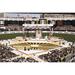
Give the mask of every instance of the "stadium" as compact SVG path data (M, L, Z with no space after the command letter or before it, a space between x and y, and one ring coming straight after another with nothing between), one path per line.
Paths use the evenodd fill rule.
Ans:
M74 62L75 50L75 13L25 13L19 12L21 13L11 12L12 13L7 12L5 13L0 13L0 62Z

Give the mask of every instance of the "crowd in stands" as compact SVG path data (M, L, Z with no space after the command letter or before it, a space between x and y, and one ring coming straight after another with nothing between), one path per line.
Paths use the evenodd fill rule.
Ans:
M39 62L37 61L36 60L32 58L28 58L22 57L11 60L11 58L13 58L17 56L17 55L11 52L13 49L10 48L6 46L0 46L0 62Z
M0 25L0 32L1 31L22 31L22 26L21 25L13 24L9 24L7 25L3 26L5 25ZM1 28L1 27L5 27L5 29Z
M7 62L39 62L35 60L36 59L31 58L19 57L21 58L12 59L14 60L10 60Z
M73 57L74 59L72 62L74 62L75 61L75 47L74 46L70 46L72 47L63 48L59 50L57 49L51 51L46 54L40 55L39 58L47 62L67 62L66 59L70 57L67 56L72 55L70 56L72 60ZM11 58L13 58L17 56L17 55L11 52L12 50L13 49L6 47L8 46L0 46L0 62L38 62L38 61L30 57L27 58L23 57L16 58L12 60ZM8 61L8 59L9 59L9 60Z
M38 57L48 62L66 62L66 57L69 58L67 57L69 54L73 54L71 55L75 54L75 47L70 47L72 48L68 47L70 48L64 48L60 50L54 50L47 53L48 54L41 55Z
M72 22L68 21L64 21L60 20L62 21L56 21L55 25L53 27L54 31L75 31L75 21ZM7 23L3 25L0 24L0 27L4 27L7 28L3 30L0 28L0 31L22 31L23 27L22 24L14 23L15 24L11 23L7 22L9 23ZM33 27L33 29L34 29L34 28Z
M16 24L12 25L13 24L9 25L11 24L7 25L9 26L5 26L7 30L12 31L22 31L22 26L20 26Z
M53 26L53 30L56 31L75 31L75 26L71 25L61 25L63 26L59 25L55 25L57 26ZM1 29L0 27L0 31L23 31L23 27L21 25L17 25L15 24L13 25L3 26L7 29Z
M75 31L75 26L69 25L63 25L61 26L56 26L54 29L54 31Z
M16 56L15 54L11 52L12 49L5 46L0 46L0 62L6 61L6 59L12 58Z
M22 57L15 59L10 62L39 62L37 61L36 60L32 58L27 58Z
M26 61L29 62L39 62L34 59L32 58L27 58Z

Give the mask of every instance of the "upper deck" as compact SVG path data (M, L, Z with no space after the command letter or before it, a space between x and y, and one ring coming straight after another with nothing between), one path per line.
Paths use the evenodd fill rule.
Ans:
M45 13L44 14L42 13L38 14L34 13L26 14L28 13L21 13L23 14L19 13L0 13L1 14L0 19L0 20L4 20L11 21L9 20L16 21L22 21L31 20L29 21L42 19L53 20L75 20L75 14L73 13L74 14L66 13L58 13L60 14L56 13L52 14L53 13L47 13L49 14ZM1 15L5 14L4 15L4 16ZM7 16L7 14L8 14L8 15ZM36 15L35 16L35 14L36 14ZM13 15L13 16L12 17L12 15ZM32 17L32 15L33 15L33 16ZM36 16L37 15L39 16Z

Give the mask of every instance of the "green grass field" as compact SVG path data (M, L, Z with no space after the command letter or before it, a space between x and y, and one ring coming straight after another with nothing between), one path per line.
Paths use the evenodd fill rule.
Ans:
M54 33L53 36L59 37L64 39L70 42L75 42L75 35L71 34L60 34Z
M15 33L13 34L0 34L0 39L12 39L17 37L18 36L25 36L26 35L27 37L31 37L29 36L34 37L35 35L36 34L26 33L25 35L22 33Z
M14 34L0 34L0 39L10 39L14 38L18 36L23 36L23 34L21 33L16 33Z
M71 34L60 34L54 33L53 36L59 37L71 42L75 42L75 35ZM10 39L14 38L18 36L24 36L24 34L22 33L16 33L14 34L0 34L0 39ZM50 35L48 34L42 34L45 36L46 35ZM32 34L27 34L30 36L32 36ZM35 36L34 33L33 35Z

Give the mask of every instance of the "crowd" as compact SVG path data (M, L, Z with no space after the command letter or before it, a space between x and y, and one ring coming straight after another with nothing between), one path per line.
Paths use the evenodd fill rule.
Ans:
M39 62L35 60L36 59L31 58L19 57L21 58L17 58L13 60L8 61L10 62Z
M15 54L11 52L12 49L5 46L0 46L0 62L8 61L5 59L7 59L17 56Z
M69 25L61 25L63 26L59 25L61 26L54 26L54 31L75 31L75 26Z
M32 58L27 58L26 61L29 62L39 62L34 59Z
M26 62L26 59L23 57L19 57L21 58L17 58L13 60L10 61L12 62Z
M17 24L10 24L7 26L5 26L7 30L14 31L22 31L22 26L21 26Z
M70 54L71 56L70 55L71 59L74 58L74 60L71 61L74 62L75 61L75 47L74 46L70 46L72 47L63 48L59 50L57 49L51 51L46 54L40 55L39 58L45 60L43 61L52 62L66 62L66 60ZM13 59L12 61L11 58L18 56L10 51L12 50L12 49L6 46L0 46L0 62L39 62L34 59L29 57L29 58L22 57ZM6 60L9 59L11 60Z
M0 46L0 62L39 62L37 61L36 60L32 58L28 58L22 57L11 60L11 58L18 56L10 51L12 51L12 49L6 46Z
M38 57L48 62L66 62L66 57L70 54L74 54L75 52L75 47L71 47L67 48L64 48L60 50L54 50L47 53L48 54L41 55Z

